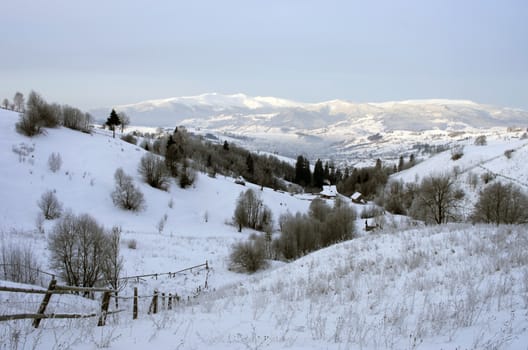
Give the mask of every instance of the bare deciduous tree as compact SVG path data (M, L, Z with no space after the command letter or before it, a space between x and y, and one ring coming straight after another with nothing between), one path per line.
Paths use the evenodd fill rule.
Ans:
M54 192L49 190L44 192L38 202L37 201L38 206L41 210L43 215L46 220L52 220L60 217L62 212L62 204L58 200Z
M22 93L20 92L16 92L13 99L13 103L15 107L15 110L19 112L23 112L24 110L24 97Z
M38 93L31 91L28 97L27 107L24 113L22 113L19 121L16 125L17 131L27 136L32 136L40 134L42 127L57 127L60 121L62 112L61 107L55 104L49 105Z
M236 205L234 216L234 221L240 233L243 227L248 227L254 229L260 230L264 229L272 223L271 211L264 205L262 200L258 194L252 189L248 189L248 190L240 194Z
M464 196L464 192L456 186L453 177L446 174L441 175L431 175L423 179L415 194L414 200L410 210L410 213L414 218L437 224L441 224L458 219L459 214L460 204Z
M103 227L91 216L87 214L82 214L78 216L68 212L54 227L52 232L48 238L48 245L51 257L51 266L56 270L60 272L62 278L70 285L76 286L93 287L97 281L105 277L105 267L112 266L112 257L119 253L110 250L116 245L115 236L112 243L112 235L106 234Z
M124 285L119 278L123 268L123 259L120 253L121 231L122 233L121 227L115 225L106 236L107 245L106 246L105 259L103 259L103 275L106 282L111 287L116 290L121 290ZM116 309L118 307L118 298L115 298Z
M118 115L120 122L121 133L123 133L126 128L130 125L130 119L128 115L124 112L119 112Z

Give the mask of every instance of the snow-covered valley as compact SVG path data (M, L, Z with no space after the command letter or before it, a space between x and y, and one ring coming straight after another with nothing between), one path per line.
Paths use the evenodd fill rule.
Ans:
M525 226L502 226L457 224L426 226L405 217L386 215L384 229L371 234L363 231L364 220L357 219L357 238L312 253L292 262L270 261L267 268L252 275L237 273L229 269L228 257L233 243L248 239L253 231L245 228L240 234L231 222L239 193L253 187L273 213L275 232L279 229L278 218L285 213L307 212L314 195L282 193L248 183L243 187L227 176L210 177L200 172L192 188L182 189L174 183L164 192L144 184L137 170L139 161L146 151L112 136L109 132L97 129L90 135L63 128L47 129L44 135L28 138L15 132L18 113L0 110L0 234L3 247L19 244L30 247L38 258L42 270L50 272L47 240L55 222L45 220L42 233L37 229L38 201L43 192L51 189L66 208L77 214L89 213L107 228L117 225L122 228L121 252L126 276L177 271L207 262L209 270L197 269L170 277L166 275L131 280L119 294L123 297L131 296L136 286L141 296L151 296L154 290L176 293L182 298L172 310L163 309L157 315L147 314L149 298L141 299L138 319L133 321L131 299L120 300L121 313L110 315L106 327L96 327L96 319L62 320L43 320L40 329L32 328L30 320L0 321L0 341L3 349L146 349L528 349L528 237ZM468 212L484 184L470 180L488 172L505 181L512 181L526 190L528 182L526 139L521 139L522 132L508 132L502 127L452 137L453 143L464 146L464 157L455 161L447 150L393 176L406 182L416 181L433 172L456 172L458 183L467 193ZM114 187L114 172L119 167L129 174L145 196L146 206L143 211L129 212L115 207L110 195ZM0 291L0 314L36 312L42 297ZM101 302L71 295L52 297L51 312L97 312ZM60 153L63 162L57 173L49 170L48 159L53 152ZM428 132L440 144L453 130ZM487 146L474 146L474 135L488 134ZM407 146L394 141L391 147L393 153L409 151ZM361 148L361 153L376 154L376 143ZM364 206L350 203L359 214ZM396 133L405 140L411 131ZM239 130L216 129L225 132L246 133ZM17 285L7 281L0 281L0 286ZM45 287L50 279L44 275L41 282ZM288 101L279 101L284 107L292 107Z

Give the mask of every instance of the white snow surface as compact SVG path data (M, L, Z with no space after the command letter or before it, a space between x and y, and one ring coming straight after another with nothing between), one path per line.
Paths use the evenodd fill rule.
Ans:
M0 232L2 245L12 242L29 246L35 251L43 270L49 270L46 238L55 222L45 222L45 235L35 231L35 219L39 211L36 202L45 190L54 189L63 206L77 213L89 213L108 228L119 224L123 229L121 252L124 259L126 275L169 272L208 262L210 270L197 269L170 279L166 276L130 281L120 295L130 297L133 287L138 287L140 295L149 296L154 291L178 293L182 298L174 310L163 310L157 315L147 315L149 298L141 299L139 320L132 320L131 300L120 300L121 313L109 317L106 327L95 327L96 319L70 320L43 320L39 329L32 328L30 320L0 322L0 343L7 349L92 349L97 348L128 349L479 349L525 349L528 341L528 240L526 227L453 225L433 227L408 227L406 218L389 218L385 230L326 248L289 263L269 262L268 267L251 276L230 271L226 261L233 242L247 239L251 232L245 229L241 234L230 223L238 194L250 187L255 188L272 211L276 222L282 212L306 212L313 195L294 196L250 185L241 186L224 177L213 178L200 174L193 188L182 190L173 183L167 193L151 188L142 182L136 167L145 151L99 129L90 135L62 128L47 129L44 135L28 138L15 133L16 113L0 110ZM485 146L466 145L462 159L451 163L448 151L397 175L410 181L458 165L462 171L488 171L526 183L526 141L497 138ZM119 166L131 176L145 195L147 209L136 213L116 209L109 197L114 187L113 174ZM100 294L95 301L72 295L52 296L50 311L60 313L98 313ZM0 314L36 312L42 296L0 292ZM47 160L52 151L60 154L64 162L56 174L49 170ZM160 234L156 225L166 213L168 222ZM1 286L36 287L0 281ZM508 160L503 154L507 149L516 149ZM136 250L126 247L131 240L138 242Z

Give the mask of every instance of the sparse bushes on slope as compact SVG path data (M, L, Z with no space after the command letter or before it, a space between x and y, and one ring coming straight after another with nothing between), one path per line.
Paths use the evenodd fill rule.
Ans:
M92 116L88 113L84 113L80 110L76 108L66 105L62 105L62 125L65 127L87 133L91 132L90 131L90 125L92 122Z
M136 211L140 210L144 207L145 203L144 197L142 192L133 183L132 177L128 175L124 172L122 168L118 168L114 174L115 184L115 188L111 195L114 205L126 210Z
M146 183L147 183L151 186L165 191L168 189L170 181L169 175L163 160L157 156L150 153L147 153L141 158L138 170L143 177Z
M31 137L41 133L43 127L55 128L61 124L68 128L85 132L90 132L90 125L92 118L90 114L84 113L78 109L67 105L61 106L55 103L49 104L38 93L31 91L28 97L26 109L20 115L19 122L16 123L16 128L19 133Z
M62 212L62 204L58 200L54 192L49 190L44 192L38 202L37 201L38 206L41 210L43 215L46 220L52 220L60 217Z
M356 212L344 202L338 199L336 200L333 208L321 200L317 199L312 202L308 215L299 213L294 215L290 214L286 214L280 217L281 236L274 244L275 249L286 259L293 259L334 243L354 238L355 234L355 226Z
M18 283L37 284L40 282L38 271L40 269L40 265L31 246L9 242L2 240L1 245L0 256L1 270L0 274L1 278L7 280Z

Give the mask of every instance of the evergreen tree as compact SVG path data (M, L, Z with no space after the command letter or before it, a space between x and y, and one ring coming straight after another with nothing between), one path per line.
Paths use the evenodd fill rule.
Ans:
M227 141L224 141L223 148L225 151L229 151L229 145Z
M397 171L402 171L404 168L404 160L403 156L400 156L398 166Z
M318 188L322 188L324 183L325 175L325 170L323 169L322 160L318 159L315 164L314 168L313 177L313 182L314 186ZM327 165L328 167L328 162Z
M295 183L296 183L302 186L309 186L311 183L311 172L309 162L306 158L300 155L301 156L298 156L295 168Z
M115 127L121 124L121 121L118 115L114 109L112 109L111 113L107 120L105 124L109 127L109 129L113 131L113 138L115 138Z
M248 174L253 175L254 173L254 161L252 155L251 157L251 153L248 153L248 154L246 158L246 169L248 173Z
M410 167L414 166L416 161L415 160L415 155L413 154L412 153L409 157L409 165Z

